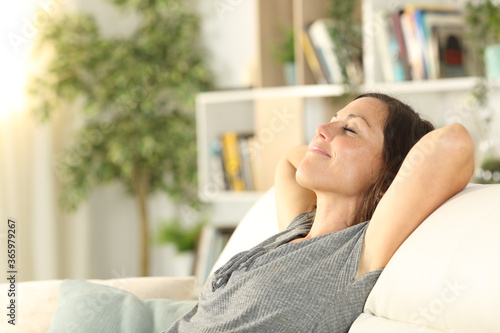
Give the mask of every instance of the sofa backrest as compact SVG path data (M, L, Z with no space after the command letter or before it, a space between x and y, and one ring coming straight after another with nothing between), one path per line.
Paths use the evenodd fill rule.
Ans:
M440 332L466 333L475 332L500 332L500 285L499 281L500 271L499 259L500 253L500 185L469 185L466 189L450 199L424 221L400 247L384 270L367 300L364 312L351 327L350 333L379 332L417 332L421 333Z
M261 197L257 201L247 213L238 225L212 269L211 273L231 259L231 257L238 253L249 249L275 234L279 231L278 227L277 216L274 193L274 188L271 188Z
M426 219L398 250L384 270L367 300L365 310L351 327L350 333L407 333L416 332L421 333L500 332L500 322L497 318L500 313L500 284L496 282L500 273L499 257L500 253L500 185L481 185L469 184L467 188L450 199ZM215 265L214 270L229 260L234 254L248 249L278 232L274 193L272 189L259 199L241 222Z

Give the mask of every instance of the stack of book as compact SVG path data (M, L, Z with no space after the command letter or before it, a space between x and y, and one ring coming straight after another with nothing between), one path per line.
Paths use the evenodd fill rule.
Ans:
M394 82L409 80L422 80L465 76L469 75L467 65L468 52L464 40L464 14L454 6L441 5L437 4L431 5L408 4L401 9L394 12L383 10L376 12L374 20L375 32L375 37L379 59L385 81Z
M339 56L340 52L348 52L346 48L338 49L332 37L331 31L335 23L330 19L318 19L306 27L302 33L301 38L301 43L306 59L313 74L318 84L340 84L347 83L358 84L362 82L363 75L360 61L357 59L351 59L345 66L339 62ZM347 79L343 74L344 69L347 75Z
M259 190L256 174L256 153L258 149L253 134L244 133L238 133L230 131L222 134L219 140L214 141L211 147L212 161L211 170L214 175L219 175L218 184L221 184L220 190L243 191L252 191Z

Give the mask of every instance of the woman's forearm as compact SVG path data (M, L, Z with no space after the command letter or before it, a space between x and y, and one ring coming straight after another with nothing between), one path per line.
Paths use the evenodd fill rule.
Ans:
M399 247L414 230L433 212L446 201L465 187L471 178L474 167L474 146L470 135L462 125L454 124L430 132L420 139L407 155L397 175L375 210L365 236L365 265L371 266L367 271L384 267Z
M464 187L471 178L474 168L474 144L467 130L461 124L454 124L434 130L426 135L414 146L406 157L395 181L401 182L406 178L419 173L421 178L423 173L427 172L432 173L438 172L450 177L453 183L460 188Z
M295 216L314 207L316 200L316 196L314 192L298 184L295 177L296 172L299 165L306 153L308 148L305 144L291 150L278 164L275 175L275 187L278 221L280 230L284 230Z

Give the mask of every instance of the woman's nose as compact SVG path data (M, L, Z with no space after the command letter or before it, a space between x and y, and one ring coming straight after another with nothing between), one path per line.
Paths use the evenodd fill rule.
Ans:
M332 141L334 136L334 132L335 130L333 124L334 123L329 123L318 126L316 130L316 136L328 142Z

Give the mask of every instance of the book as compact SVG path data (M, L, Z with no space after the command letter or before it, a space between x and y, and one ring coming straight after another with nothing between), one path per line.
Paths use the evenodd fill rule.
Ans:
M321 50L314 47L312 43L308 31L307 27L301 34L301 43L304 54L307 62L315 79L318 84L324 84L328 83L327 77L328 77L327 69L324 64L324 60L320 58L321 56Z
M250 170L252 181L253 189L254 191L259 190L263 187L258 176L258 170L257 166L259 163L259 155L256 148L256 141L255 136L250 136L246 138L247 143L249 160L250 166Z
M377 49L384 78L386 82L397 82L404 81L406 78L405 69L401 57L398 41L396 38L395 29L393 26L392 15L388 10L381 10L375 13L376 27L376 39Z
M245 190L249 191L253 191L254 189L252 169L251 163L250 148L248 144L248 138L252 135L244 135L238 137L238 142L241 164L241 171L242 177L244 182Z
M229 190L229 184L224 167L223 159L222 144L220 140L214 140L210 145L210 154L209 158L210 168L210 178L208 184L208 188L205 189L208 194L214 194L224 190Z
M417 9L409 12L410 19L413 26L413 32L418 43L419 60L421 64L422 75L423 79L428 79L430 76L430 66L429 61L426 50L426 40L424 23L424 19L425 11Z
M460 77L467 75L466 64L465 58L466 58L464 43L464 30L463 26L445 26L447 25L439 26L433 26L432 32L435 36L439 57L439 75L441 78Z
M321 63L324 68L324 70L328 75L327 79L329 84L339 84L343 83L343 77L342 72L336 52L336 47L330 35L329 28L333 23L333 21L328 19L318 19L309 25L308 32L312 45L321 55Z
M238 142L238 137L237 133L231 131L223 134L221 139L225 174L226 174L229 184L230 189L234 191L245 191L245 184L243 179L241 161Z
M412 14L407 12L402 12L400 16L401 26L403 33L404 38L408 56L408 61L410 66L411 74L413 80L425 80L425 72L422 55L422 48L415 32L412 18Z
M210 146L210 176L208 188L206 189L208 193L218 192L222 190L243 191L253 191L258 190L258 183L256 175L256 165L258 156L257 151L259 148L255 142L253 133L239 133L232 131L221 134L219 139L214 141Z
M425 28L429 36L426 47L429 55L432 59L432 74L431 78L440 78L462 76L467 75L466 65L466 54L467 52L463 37L465 32L464 27L465 21L463 13L452 13L440 12L438 13L427 13L424 18L425 24ZM450 34L452 31L457 40L459 51L449 51L456 54L455 62L461 62L460 69L457 67L449 67L450 71L444 70L443 66L446 66L445 58L443 59L445 49L443 45L445 36Z
M411 73L411 69L410 64L408 60L408 54L402 28L401 27L401 18L400 18L402 11L397 11L391 14L392 27L394 30L394 35L398 44L399 56L399 60L400 58L402 63L405 77L406 80L411 80L412 78Z
M439 77L436 60L435 52L431 46L432 42L431 29L428 24L430 23L427 17L432 16L439 19L444 19L448 16L453 15L460 15L460 13L454 5L440 4L435 3L429 4L423 4L409 3L404 8L404 12L408 21L407 31L406 32L410 39L409 42L412 49L410 53L413 71L419 79L434 79Z
M404 37L401 25L401 21L400 16L403 11L397 11L391 14L391 18L393 31L397 44L398 44L399 58L403 67L404 76L407 81L412 79L411 69L408 58L408 54Z

